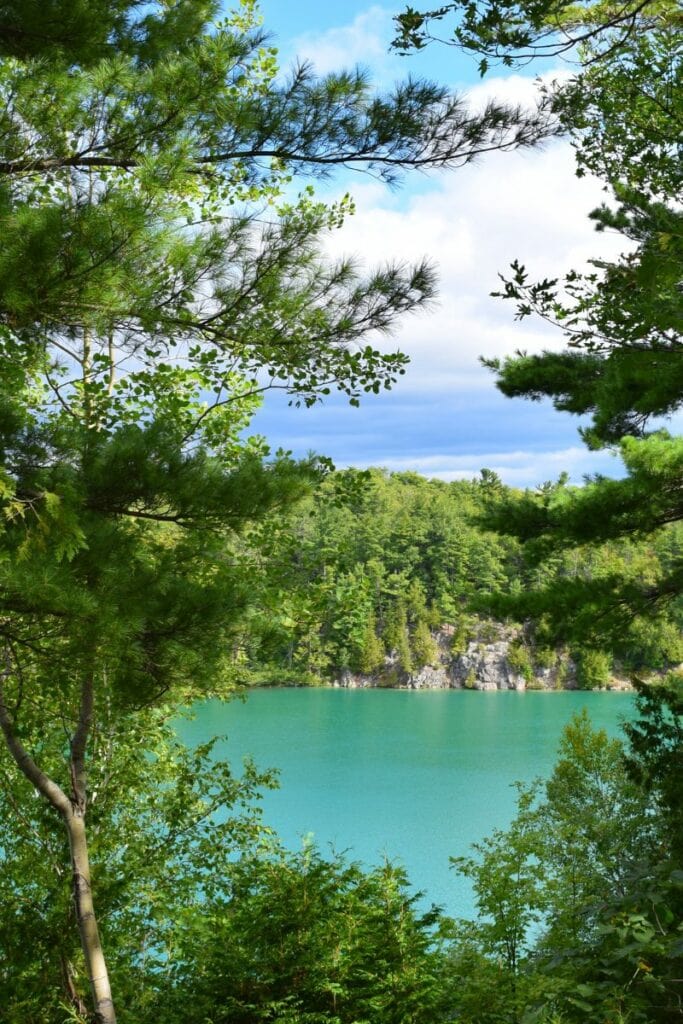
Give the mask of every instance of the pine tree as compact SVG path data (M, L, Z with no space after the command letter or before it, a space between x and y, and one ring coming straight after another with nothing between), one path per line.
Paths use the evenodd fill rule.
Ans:
M620 537L657 538L663 528L682 519L683 442L662 429L662 422L679 412L683 401L683 317L681 295L683 276L683 221L679 201L683 179L679 142L683 110L683 76L679 5L667 2L624 3L618 11L599 2L578 9L562 0L533 5L519 0L489 0L483 5L455 2L431 11L408 10L397 18L399 49L421 48L432 40L431 25L445 24L459 11L450 42L480 57L482 73L496 59L508 64L572 50L578 62L577 74L544 90L548 105L573 143L578 177L591 173L601 179L612 199L591 214L598 230L617 232L624 237L625 253L614 261L594 261L588 272L568 271L563 280L531 280L524 266L515 262L497 294L515 303L518 320L535 314L564 333L566 349L483 360L497 375L499 388L508 397L550 398L557 409L591 420L580 432L589 448L614 448L622 456L625 472L623 479L594 478L582 489L559 487L517 500L504 500L490 521L494 527L525 539L531 565L576 544L597 545ZM655 613L681 593L683 565L678 557L659 580L640 584L616 571L610 580L556 581L523 598L516 609L517 616L538 615L542 609L565 622L589 610L582 622L590 631L589 618L604 635L621 633L628 618Z
M384 646L380 638L377 634L376 621L374 613L370 612L367 617L361 640L361 644L356 660L358 671L369 676L383 666L385 654Z
M600 62L557 100L561 116L575 136L578 172L599 174L618 204L599 208L593 215L598 228L621 231L631 250L616 261L597 264L589 274L567 273L561 297L558 281L529 282L524 268L516 264L513 276L505 281L503 295L515 301L520 318L534 313L559 325L566 335L566 351L487 362L499 374L499 387L508 396L551 397L557 409L592 417L581 433L590 448L610 447L619 451L626 473L622 479L593 478L581 489L560 487L498 511L496 522L529 541L528 551L534 559L576 544L596 545L622 537L648 538L657 543L665 530L682 519L683 440L661 428L662 418L675 416L683 404L681 281L683 277L683 218L677 203L683 181L683 169L674 144L680 129L683 64L674 25L635 36L610 62ZM592 593L602 606L597 625L613 620L618 633L629 616L654 614L681 594L683 564L677 555L658 580L638 582L616 572ZM549 587L545 602L549 608L573 602L577 609L591 600L590 580L581 585L564 584L556 597Z
M319 477L320 466L280 458L265 463L266 446L242 435L263 391L280 387L297 403L311 404L337 387L355 404L363 394L393 386L406 360L366 343L368 333L389 331L398 315L422 308L434 294L434 275L427 265L383 267L364 278L350 260L328 263L321 254L324 236L352 209L348 198L329 208L315 201L309 186L295 197L289 184L293 174L324 175L339 166L361 166L392 182L406 168L457 165L488 149L532 144L547 133L542 118L532 115L520 129L517 111L493 104L477 116L440 86L409 80L384 97L375 95L360 71L318 78L304 65L279 79L274 50L264 41L252 0L221 20L213 0L141 3L136 0L37 3L15 0L0 11L0 215L4 235L0 265L0 448L2 660L0 722L9 754L65 825L71 848L74 898L96 1021L113 1024L115 1014L93 899L86 826L90 800L87 763L102 706L141 706L168 694L178 699L215 687L228 669L236 624L249 603L249 570L240 533L268 510L287 507ZM69 738L66 753L42 749L40 723L29 708L63 724Z

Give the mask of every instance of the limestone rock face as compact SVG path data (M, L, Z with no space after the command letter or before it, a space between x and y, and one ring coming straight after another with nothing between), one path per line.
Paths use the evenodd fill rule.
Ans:
M447 665L442 665L438 667L426 666L407 676L405 686L410 689L447 689L453 687L453 678Z
M466 688L480 690L524 690L526 686L526 678L510 664L508 658L510 642L504 639L487 643L473 641L468 644L466 651L455 658L452 667L452 675L459 685Z
M505 690L523 691L527 689L540 690L577 689L577 672L575 663L565 654L555 656L553 665L547 666L536 664L522 627L488 620L480 620L475 625L463 649L453 652L454 626L444 626L433 634L438 653L435 663L408 673L402 669L394 652L387 656L383 666L371 676L344 670L333 683L334 687L355 688L450 689L469 689L482 691ZM629 680L613 676L608 689L631 689Z
M453 627L445 626L434 635L439 655L436 664L428 665L409 673L402 671L394 655L388 655L382 668L370 676L363 675L345 670L333 684L338 687L351 688L381 687L385 688L432 689L523 690L526 686L526 679L512 664L509 656L511 644L519 641L520 630L496 623L486 622L478 632L477 637L469 642L465 651L456 655L452 652ZM546 688L541 682L537 688Z
M333 686L343 688L355 689L358 688L367 688L377 686L376 677L354 673L348 670L343 670L338 679L333 682Z

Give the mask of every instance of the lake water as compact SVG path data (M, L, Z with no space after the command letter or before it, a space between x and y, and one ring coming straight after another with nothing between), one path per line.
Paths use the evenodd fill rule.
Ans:
M227 737L217 745L217 755L236 764L249 753L260 767L278 767L282 788L264 797L264 816L290 848L298 848L303 837L312 833L322 850L332 847L368 864L376 864L386 855L403 863L415 888L424 891L426 903L439 903L451 914L467 916L474 910L469 883L449 868L449 856L467 854L470 844L511 820L516 806L513 784L551 773L562 728L574 713L586 706L594 724L618 736L620 721L633 714L633 697L624 694L561 692L497 692L300 689L262 689L251 691L245 702L209 703L198 708L195 720L180 723L181 737L192 745L218 733Z

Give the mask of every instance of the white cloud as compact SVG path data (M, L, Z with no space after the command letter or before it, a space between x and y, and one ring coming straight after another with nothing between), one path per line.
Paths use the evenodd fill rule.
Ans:
M519 487L534 486L548 480L554 480L564 471L568 472L573 483L580 483L585 474L601 472L612 476L619 472L619 464L610 452L595 453L577 446L551 451L525 450L477 453L458 455L439 455L394 457L376 459L364 463L354 460L353 465L360 467L378 465L393 472L412 471L431 479L447 481L470 479L477 476L482 468L488 468L496 472L506 484Z
M490 101L501 99L510 104L532 107L536 104L539 93L539 83L549 85L554 82L565 83L572 77L571 72L563 68L550 70L535 77L516 74L509 74L504 77L490 76L476 84L462 87L467 93L468 100L473 109L480 110Z
M403 392L428 389L436 385L460 390L493 386L490 374L478 365L478 356L499 357L521 348L531 351L564 346L561 333L534 320L514 323L514 304L489 297L500 285L498 277L516 257L528 267L532 278L559 276L571 268L582 268L590 257L614 256L620 247L614 236L596 233L586 215L605 198L598 181L574 176L574 156L567 141L554 141L542 149L492 154L465 168L420 179L409 176L402 190L395 193L376 181L357 175L350 181L358 212L330 241L331 254L357 254L368 266L396 260L411 262L426 255L438 268L440 277L439 302L429 313L405 320L387 348L399 347L411 355L412 364L401 386ZM399 66L405 76L407 63L387 53L395 9L376 4L355 17L350 24L297 37L291 48L325 73L358 62L372 67L373 78L383 78L389 68ZM490 77L466 90L468 101L476 110L491 98L533 107L537 94L537 83L527 76L511 75L504 77ZM544 79L567 78L565 70L553 70Z
M608 453L592 453L573 443L575 425L570 418L546 409L547 419L514 415L508 421L500 404L494 405L500 437L489 444L476 425L484 420L494 386L493 376L479 364L478 356L499 357L521 349L563 348L562 332L531 319L514 322L514 304L489 297L514 258L526 265L532 279L561 276L570 269L581 269L590 258L614 258L624 245L621 237L595 233L587 214L606 198L598 180L575 177L573 152L568 142L555 140L542 149L492 154L465 168L420 178L409 174L401 191L391 191L369 176L348 174L346 181L356 201L357 214L328 241L331 255L354 254L368 266L394 261L412 262L426 255L437 267L440 275L439 303L428 313L404 320L395 336L383 345L407 351L413 361L397 390L411 408L402 415L421 427L401 450L388 406L385 424L362 408L356 421L333 420L341 436L325 437L323 424L314 418L313 447L332 446L338 464L383 465L390 469L408 469L445 480L473 477L484 466L496 470L507 483L523 486L555 477L565 468L578 483L584 473L600 471L615 476L621 467ZM454 84L475 109L494 97L512 104L534 105L537 86L529 76L492 77L468 89L455 83L464 65L442 60L432 49L426 56L435 67L403 62L387 53L396 8L374 5L349 24L319 33L307 33L292 42L292 52L312 61L321 74L357 63L371 68L373 80L384 84L413 70ZM543 426L558 416L569 429L546 434ZM468 446L474 455L432 455L433 450L463 452ZM381 431L389 431L385 448ZM551 72L547 77L558 77L565 72Z
M366 183L361 177L351 188L358 211L330 241L330 252L357 254L368 266L395 260L411 262L426 255L438 268L440 279L438 306L429 313L405 320L393 342L411 355L412 364L402 389L427 388L433 380L458 387L463 378L492 380L478 365L478 355L501 356L522 348L532 351L564 345L561 332L533 320L514 323L514 303L491 298L489 293L499 287L498 273L505 273L514 258L526 265L532 279L560 276L569 269L584 267L589 258L615 256L623 246L623 238L596 233L587 215L606 197L598 180L575 177L573 153L567 141L553 141L543 149L492 154L472 165L433 177L419 192L392 192L375 182ZM485 90L504 99L523 100L531 95L532 82L514 78L489 82Z
M312 62L319 74L324 74L357 64L372 68L375 83L397 65L398 58L388 53L389 44L393 36L392 15L390 10L375 5L357 16L350 24L329 29L322 32L307 32L293 40L290 48L300 59Z

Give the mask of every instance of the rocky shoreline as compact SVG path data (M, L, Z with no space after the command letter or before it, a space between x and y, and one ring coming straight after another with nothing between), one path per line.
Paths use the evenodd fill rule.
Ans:
M386 656L384 665L376 672L366 675L345 670L332 683L332 687L349 689L382 688L425 690L466 689L479 691L574 690L579 688L576 663L564 652L555 652L541 664L526 644L522 629L497 623L484 622L476 636L464 644L462 650L454 650L452 627L443 627L434 636L439 654L433 663L408 673L401 668L395 656ZM613 674L602 689L620 691L633 690L632 684L627 677Z

